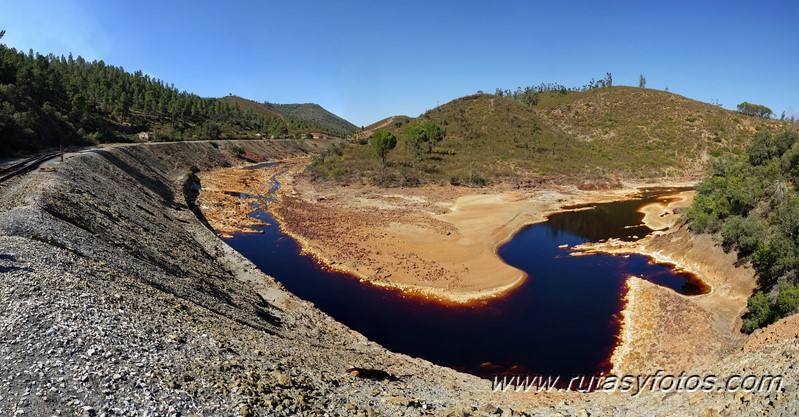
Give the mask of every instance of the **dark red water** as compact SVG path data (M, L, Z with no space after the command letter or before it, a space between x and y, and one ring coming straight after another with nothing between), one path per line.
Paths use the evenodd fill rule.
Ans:
M646 257L638 255L624 256L598 255L579 257L568 256L568 250L557 248L562 244L572 245L614 237L630 239L633 234L642 237L651 230L641 225L642 215L635 212L636 208L660 198L651 193L637 200L598 204L593 209L555 214L546 222L527 226L497 252L509 264L526 271L529 277L520 287L503 297L464 306L454 306L405 295L398 291L374 287L343 273L329 271L301 253L296 242L282 233L268 213L260 210L253 214L271 224L261 228L264 234L241 234L228 241L230 245L255 263L261 270L279 280L291 292L311 302L336 319L389 349L487 378L502 374L589 375L609 371L609 358L617 342L626 276L636 275L684 294L706 293L707 288L693 276L673 270L670 266L654 264Z

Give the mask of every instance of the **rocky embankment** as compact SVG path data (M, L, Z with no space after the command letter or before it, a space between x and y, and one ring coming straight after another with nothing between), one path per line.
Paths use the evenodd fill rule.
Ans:
M777 338L729 353L707 368L717 374L780 371L788 381L783 391L764 394L682 393L646 393L633 397L628 394L528 393L491 393L489 382L383 349L292 295L217 238L187 207L184 191L192 172L246 163L229 150L230 143L197 142L122 146L68 155L64 162L53 161L43 169L6 183L0 191L0 397L1 415L182 415L224 416L321 415L554 415L712 415L797 414L796 368L799 352L796 341ZM316 151L325 143L312 141L241 141L248 159L282 159Z

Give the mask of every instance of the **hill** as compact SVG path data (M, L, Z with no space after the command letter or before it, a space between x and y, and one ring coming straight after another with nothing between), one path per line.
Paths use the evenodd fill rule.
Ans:
M355 135L355 139L369 138L377 130L382 129L399 128L411 122L413 119L407 116L401 115L391 116L376 122L366 127Z
M80 57L47 55L24 53L0 44L0 156L35 151L43 148L76 145L90 145L103 142L124 142L136 140L138 132L152 132L155 140L161 141L291 135L300 137L325 128L316 124L274 111L264 111L224 100L207 98L179 90L172 85L138 71L131 73L101 61L87 61Z
M329 112L317 104L277 104L266 102L262 103L236 96L230 95L219 100L265 117L276 117L284 121L290 134L297 132L304 132L325 133L338 137L344 137L354 133L358 128L354 125L334 114Z
M380 177L390 183L410 184L420 181L480 184L493 181L520 181L548 176L589 177L670 177L701 176L710 161L722 155L741 153L757 130L777 128L779 121L744 115L664 91L629 87L608 87L576 91L541 92L535 105L526 105L507 96L480 94L459 98L427 112L412 121L433 122L446 130L446 138L417 163L412 159L401 138L406 119L381 124L399 138L398 145L389 155L388 168ZM357 143L319 161L312 170L315 176L332 176L342 181L353 180L358 177L377 178L379 169L363 138Z
M342 118L328 111L318 104L308 103L304 104L266 104L279 112L299 120L303 120L326 129L331 132L337 133L341 136L353 135L358 130L357 126Z

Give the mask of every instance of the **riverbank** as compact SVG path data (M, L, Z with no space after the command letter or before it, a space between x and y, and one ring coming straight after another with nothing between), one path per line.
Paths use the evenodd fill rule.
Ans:
M303 249L330 267L350 273L374 285L392 287L448 302L465 303L500 295L516 287L526 278L523 272L504 263L496 254L496 249L525 225L544 221L546 216L570 205L620 200L634 196L642 186L685 186L687 183L631 184L616 190L580 190L571 186L554 186L548 189L520 190L499 187L486 189L431 185L400 189L387 189L365 185L341 187L309 182L301 175L305 161L297 160L264 171L263 178L282 172L280 179L282 185L269 209L280 223L283 230L301 243ZM215 181L209 173L207 181Z
M470 188L429 186L401 190L362 186L335 187L308 182L301 174L306 160L297 159L263 170L261 183L279 173L282 185L269 209L286 233L295 238L306 251L331 268L346 271L374 285L398 288L409 293L435 298L447 302L463 303L501 295L524 281L524 273L502 262L495 249L526 225L544 220L548 215L569 206L625 199L634 196L640 187L683 187L686 183L629 184L622 189L585 191L563 186L544 190L524 190L488 189L479 194ZM734 348L742 339L736 326L754 279L750 271L739 267L706 237L696 237L672 227L692 200L694 191L680 191L640 208L644 225L660 231L635 242L608 241L585 244L573 248L574 255L596 252L617 253L640 253L695 274L711 287L710 294L688 297L633 277L628 280L627 302L622 312L622 329L611 361L614 372L671 369L718 359L719 353ZM216 176L210 172L203 181L235 181L236 174ZM725 277L734 277L732 288L724 286ZM257 187L248 187L246 193L257 192ZM253 174L242 170L245 177Z
M673 265L678 269L694 274L710 287L708 294L685 296L632 276L628 278L627 302L622 314L623 318L619 344L612 358L613 372L619 373L635 371L679 371L714 361L731 351L739 349L746 338L740 331L740 317L745 312L747 299L757 282L751 266L738 264L735 253L725 253L709 235L694 235L683 225L679 224L663 232L658 232L634 242L613 240L583 244L573 248L577 253L588 254L596 252L615 254L639 253L650 257L655 262Z

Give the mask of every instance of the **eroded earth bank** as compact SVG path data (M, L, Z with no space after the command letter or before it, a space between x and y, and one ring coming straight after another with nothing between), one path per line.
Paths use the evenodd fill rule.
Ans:
M635 301L630 323L629 351L616 365L626 373L658 368L721 375L757 373L783 374L786 381L784 391L764 394L720 393L643 393L639 395L594 393L492 393L490 382L383 349L289 293L220 240L190 211L184 196L195 172L249 164L229 150L229 143L199 142L121 146L75 154L4 185L0 192L0 347L0 408L8 415L392 415L740 415L797 413L796 324L792 317L747 338L737 336L732 311L739 312L752 282L751 272L734 266L706 236L693 236L679 230L641 242L642 249L671 259L684 268L707 268L713 291L694 300L630 282ZM441 198L421 203L411 191L394 198L368 188L350 190L361 195L364 205L406 201L422 207L408 218L426 219L418 226L455 239L470 239L466 232L436 218L453 213L452 207L471 207L465 191L432 190ZM502 231L486 230L501 237L570 201L592 201L574 189L556 191L547 206L529 206L530 195L518 195L521 215L499 210L512 202L474 199L509 217ZM326 144L312 141L241 141L249 161L284 160L316 152ZM285 176L279 208L324 203L332 207L355 195L341 190L315 190ZM438 292L475 292L470 280L444 273ZM365 378L370 372L352 372L353 367L384 372L397 378ZM466 224L480 216L467 209L458 213ZM518 277L509 272L505 281L491 290L514 284ZM300 225L304 216L294 220L284 213L285 223ZM343 258L338 261L353 268L367 268ZM364 277L392 272L363 270ZM312 233L327 233L322 221ZM384 220L389 228L395 220L389 213ZM623 198L623 191L601 199ZM213 186L205 176L202 185Z

